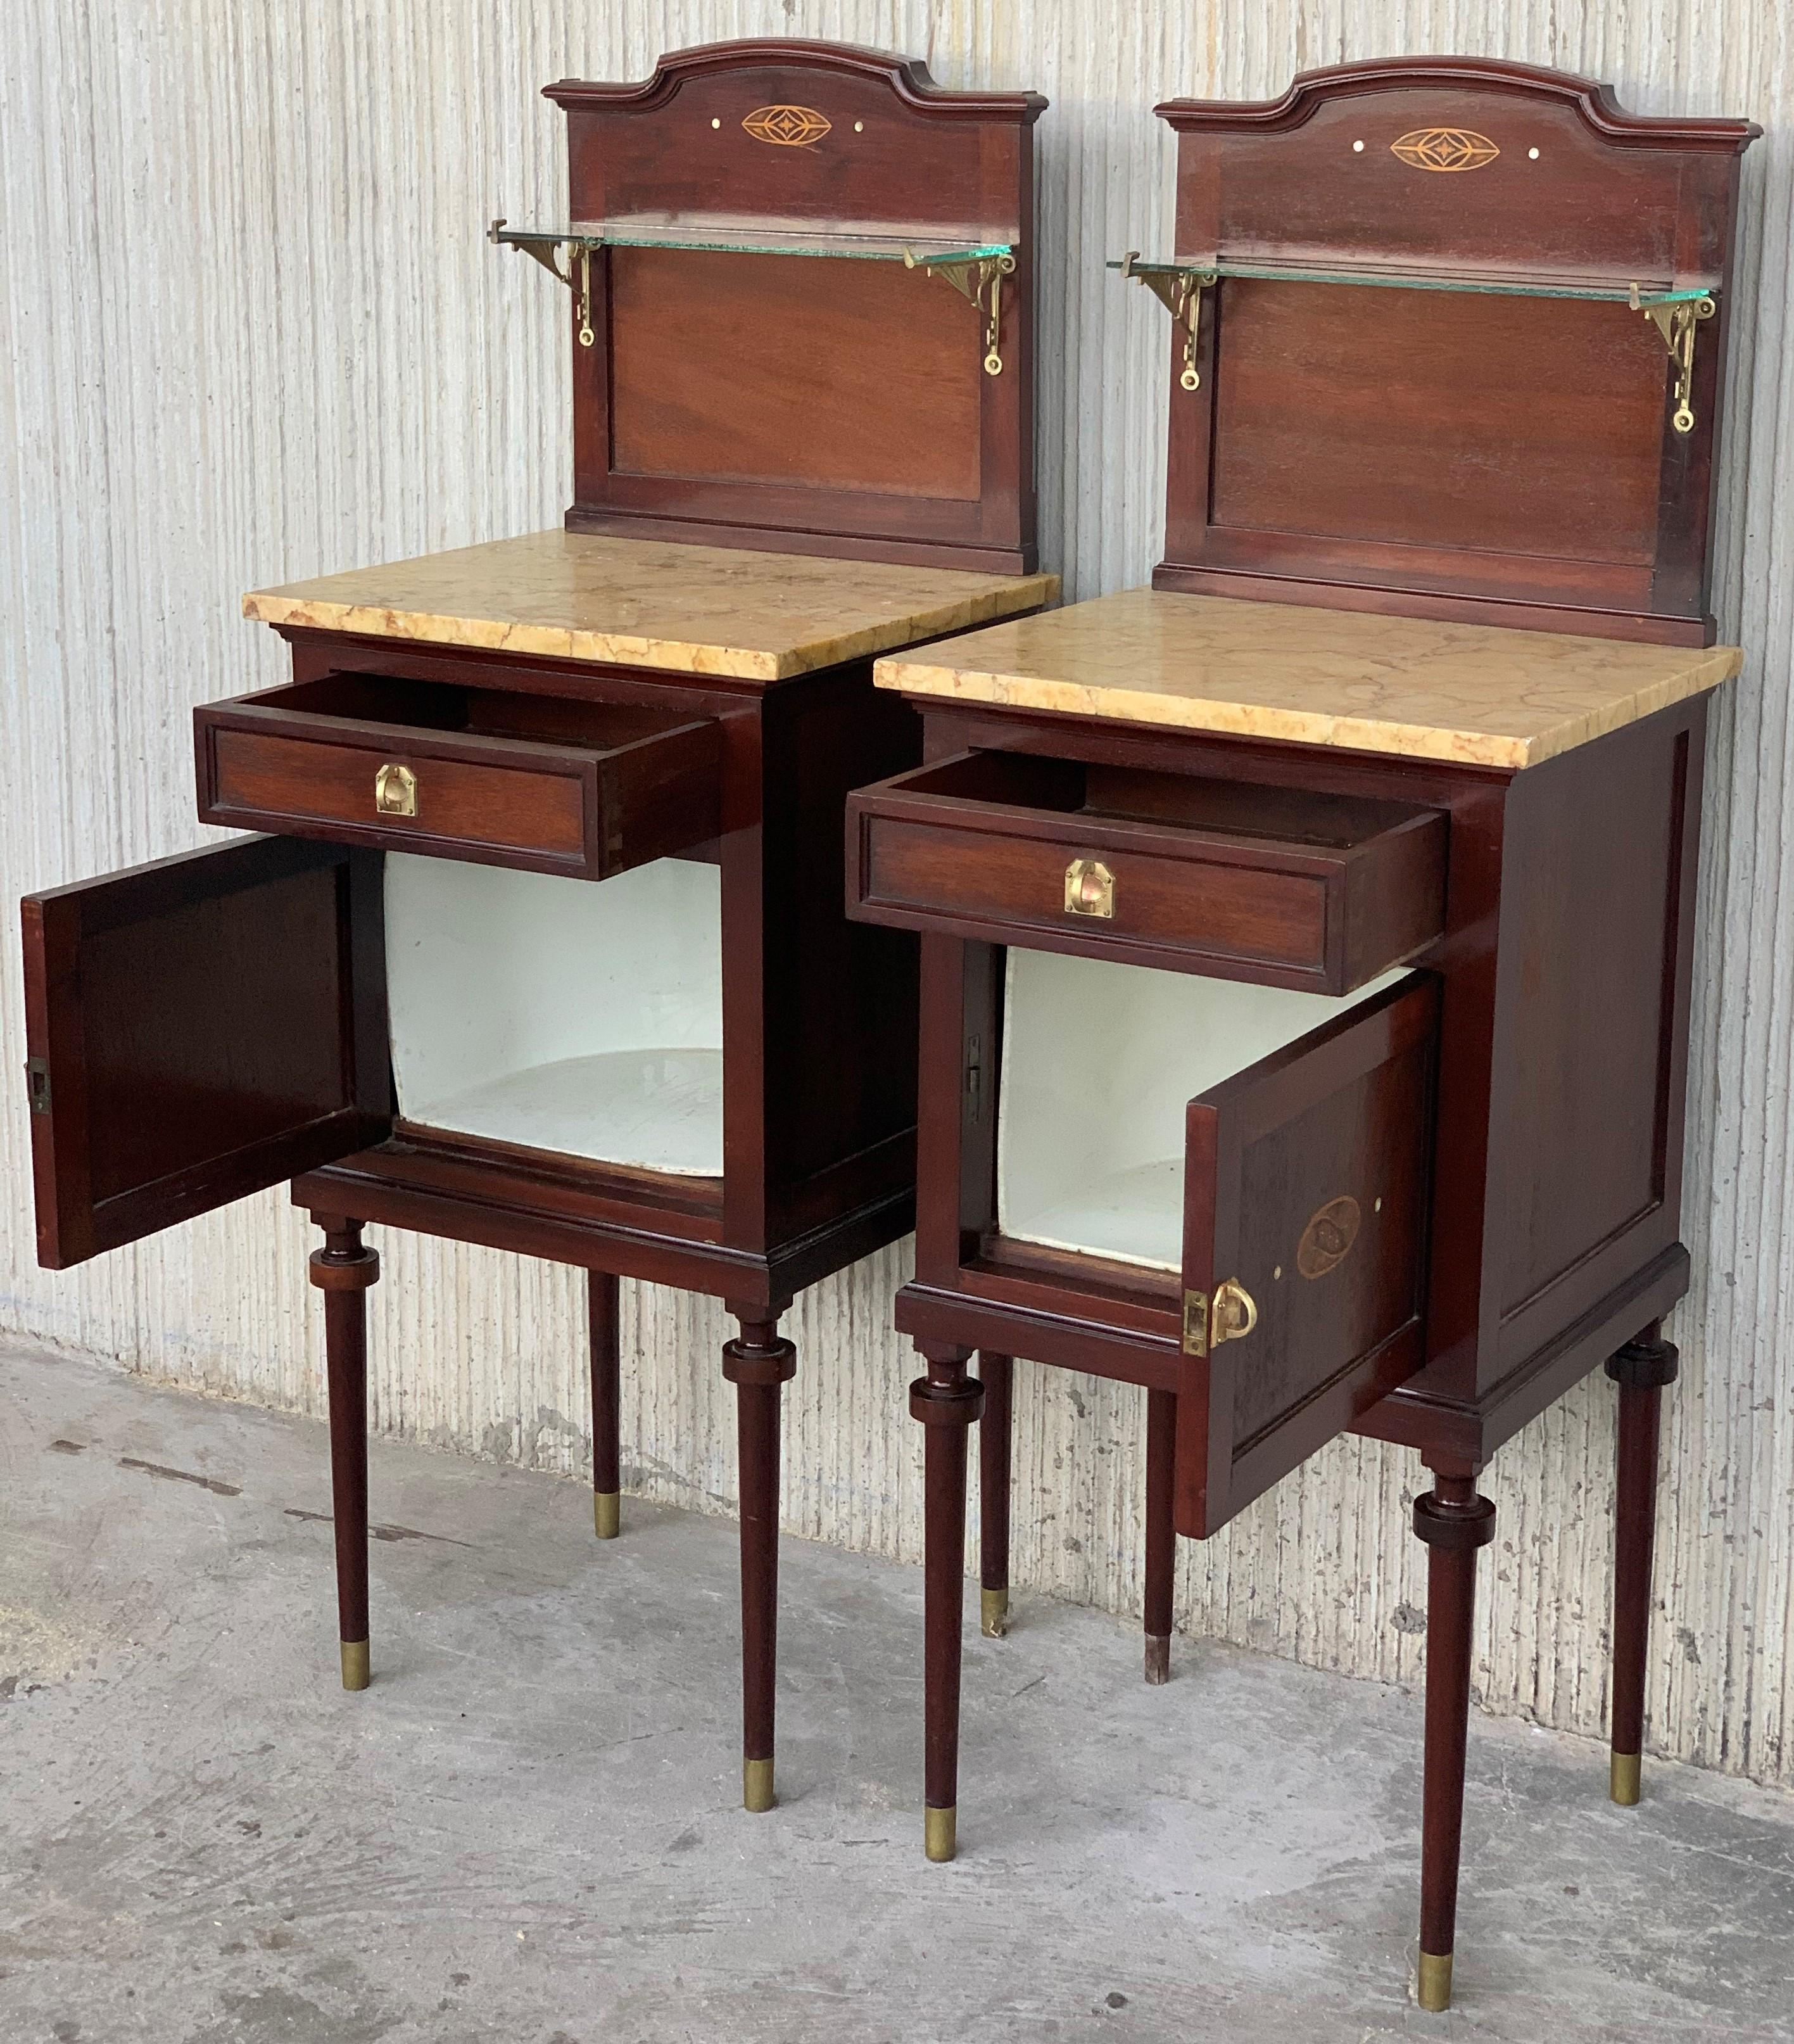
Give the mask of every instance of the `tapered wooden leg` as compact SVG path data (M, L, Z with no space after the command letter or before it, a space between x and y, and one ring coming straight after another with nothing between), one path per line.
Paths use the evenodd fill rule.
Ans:
M1170 1653L1173 1617L1176 1543L1172 1504L1177 1408L1175 1393L1149 1389L1147 1398L1143 1618L1145 1680L1151 1685L1163 1685L1170 1681Z
M1609 1795L1615 1804L1636 1805L1640 1797L1646 1658L1655 1525L1661 1394L1679 1373L1676 1347L1659 1339L1659 1324L1654 1323L1607 1362L1607 1373L1618 1385L1616 1509Z
M924 1426L925 1542L925 1852L930 1861L950 1862L955 1855L968 1427L979 1419L985 1397L982 1386L966 1374L967 1349L921 1349L928 1374L911 1385L911 1414Z
M378 1278L378 1252L363 1245L361 1224L336 1216L314 1216L325 1233L325 1246L309 1258L309 1280L325 1293L328 1416L331 1446L333 1520L339 1601L341 1681L345 1689L363 1690L371 1682L368 1608L366 1343L365 1293Z
M619 1281L614 1274L594 1270L588 1274L588 1294L591 1390L594 1530L597 1539L611 1539L619 1535L620 1495Z
M981 1627L985 1636L1003 1637L1008 1628L1012 1471L1012 1358L981 1350L978 1365L985 1398L979 1424L981 1584Z
M796 1372L795 1347L777 1333L777 1312L768 1316L764 1308L732 1308L740 1323L739 1338L724 1344L724 1376L737 1388L743 1716L743 1808L759 1813L774 1808L780 1428L782 1386Z
M1474 1473L1435 1473L1433 1490L1414 1500L1414 1531L1429 1547L1420 1936L1417 1997L1422 2008L1437 2011L1450 2006L1462 1831L1477 1550L1493 1538L1494 1505L1477 1493Z

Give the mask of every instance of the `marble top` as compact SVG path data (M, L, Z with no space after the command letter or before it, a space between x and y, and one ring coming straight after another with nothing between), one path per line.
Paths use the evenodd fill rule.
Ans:
M942 633L958 631L1053 601L1059 585L1054 575L1008 576L553 531L252 592L243 598L244 616L270 624L770 682Z
M1005 623L878 663L878 685L919 696L1504 768L1526 768L1727 680L1738 673L1742 656L1737 647L1683 648L1139 589Z

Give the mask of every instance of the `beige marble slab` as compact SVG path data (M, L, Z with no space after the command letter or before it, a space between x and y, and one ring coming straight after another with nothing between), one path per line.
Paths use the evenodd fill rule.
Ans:
M383 637L770 682L1012 614L1055 599L1059 584L1054 575L1005 576L551 531L251 593L244 598L244 615L272 624L313 627Z
M1736 647L1689 649L1139 590L1005 623L877 664L879 685L923 696L1503 768L1526 768L1731 678L1742 659Z

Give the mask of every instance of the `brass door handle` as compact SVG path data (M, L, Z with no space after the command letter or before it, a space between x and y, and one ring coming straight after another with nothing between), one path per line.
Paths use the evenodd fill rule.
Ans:
M388 763L379 768L375 778L375 806L378 814L413 817L417 815L417 779L411 770L401 764Z
M1074 859L1066 868L1064 889L1064 907L1066 913L1110 920L1114 915L1114 875L1099 859Z
M1216 1286L1212 1297L1197 1289L1184 1292L1182 1347L1185 1353L1203 1358L1226 1341L1241 1339L1254 1331L1258 1317L1255 1302L1237 1279L1228 1279Z
M1211 1305L1211 1348L1227 1341L1244 1338L1255 1328L1258 1316L1255 1302L1237 1279L1229 1279L1216 1286Z

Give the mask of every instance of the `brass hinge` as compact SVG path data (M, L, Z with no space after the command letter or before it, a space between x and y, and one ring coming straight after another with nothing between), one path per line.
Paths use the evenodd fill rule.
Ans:
M47 1062L43 1058L31 1058L27 1063L28 1089L30 1112L48 1116L51 1110L52 1097L51 1080Z

